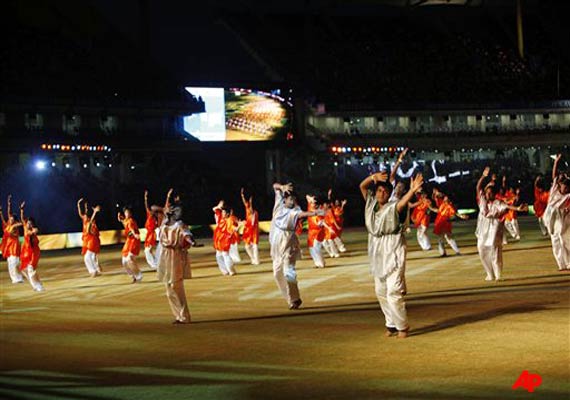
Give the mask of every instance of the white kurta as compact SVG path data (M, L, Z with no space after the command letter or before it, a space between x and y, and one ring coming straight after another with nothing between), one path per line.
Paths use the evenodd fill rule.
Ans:
M289 208L285 207L283 199L283 195L281 191L275 190L275 202L269 238L270 242L270 251L273 262L273 268L275 280L282 294L290 305L294 302L300 299L297 283L297 279L295 267L296 260L300 257L300 247L298 238L295 232L299 215L302 211L299 207Z
M365 224L368 231L368 251L370 262L370 272L374 277L376 294L386 319L386 327L395 328L401 331L408 329L407 314L403 297L406 292L405 273L406 251L406 241L400 224L397 209L397 202L388 202L380 208L374 195L370 191L367 196L365 208Z
M504 223L500 218L508 212L507 204L499 200L495 200L491 202L487 201L483 191L478 193L479 199L479 212L475 234L477 238L477 246L479 255L485 271L487 275L486 280L500 279L502 271L502 243L504 228Z
M553 182L549 196L549 200L543 218L545 224L548 231L551 236L553 254L558 265L558 270L570 269L570 193L566 194L562 194L559 189L558 182L558 177Z

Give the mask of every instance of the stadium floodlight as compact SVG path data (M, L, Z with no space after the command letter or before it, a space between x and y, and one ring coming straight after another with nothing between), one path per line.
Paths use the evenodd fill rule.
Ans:
M35 163L35 168L40 171L45 170L46 166L46 162L42 160L37 160Z

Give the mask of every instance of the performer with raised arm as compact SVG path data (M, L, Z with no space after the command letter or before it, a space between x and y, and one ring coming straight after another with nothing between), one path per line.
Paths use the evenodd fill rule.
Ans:
M309 252L316 268L325 268L325 260L322 253L323 246L323 242L325 238L324 225L324 217L316 215L307 218L308 231L307 236L307 243L309 250ZM312 212L316 211L319 207L316 197L312 195L306 195L307 205L307 211Z
M196 243L187 225L183 222L182 207L178 202L171 203L168 196L165 208L153 207L152 211L163 214L164 220L160 228L158 239L162 247L162 252L157 272L158 279L164 283L166 288L166 294L174 319L173 324L186 324L190 323L191 319L184 288L184 279L190 279L191 275L190 262L188 256L187 249Z
M368 251L371 267L371 273L374 277L376 294L386 321L386 336L396 336L400 338L407 338L409 328L404 296L407 292L405 278L406 254L406 242L399 214L405 211L410 200L421 189L423 182L423 176L419 174L412 178L408 192L399 201L389 201L393 188L387 180L388 176L385 172L379 172L365 178L359 185L362 196L366 203L365 208L365 222L368 233Z
M476 231L475 234L477 238L477 248L484 269L486 273L485 281L500 281L503 267L502 257L503 235L504 226L505 222L503 217L511 210L518 211L524 211L528 209L526 205L513 206L495 197L499 188L491 181L484 189L483 182L489 175L490 168L486 167L476 185L476 197L479 209Z
M22 225L22 223L17 222L15 216L12 212L11 203L11 196L9 194L7 202L7 218L3 230L2 252L3 256L7 261L9 273L11 280L14 284L23 282L23 277L20 272L19 268L20 262L20 256L21 248L19 238L19 229Z
M233 261L229 253L231 246L231 237L234 231L234 227L233 222L230 218L229 211L225 206L224 200L220 200L220 202L212 209L214 213L216 224L214 231L213 244L216 251L216 258L219 268L223 275L228 275L232 276L236 274Z
M98 254L100 251L100 239L99 232L96 221L96 215L102 210L98 204L93 210L91 217L88 216L88 209L87 202L85 201L82 208L83 197L77 201L77 207L78 213L83 223L82 236L82 253L87 270L91 277L99 276L102 272L98 258Z
M519 228L517 212L515 209L510 209L504 216L504 221L505 229L511 236L515 240L520 240L520 228ZM509 205L513 206L517 206L520 201L520 188L515 188L507 185L507 180L506 176L503 176L502 186L503 190L503 195L502 200Z
M451 201L447 195L445 195L438 191L441 195L435 196L436 200L436 205L439 201L438 209L431 206L428 208L437 214L435 219L433 232L438 236L438 249L441 257L447 256L444 243L444 239L450 245L457 255L461 255L460 250L455 240L452 235L452 226L451 219L455 216L462 219L468 219L468 215L459 214ZM437 200L440 196L442 200Z
M229 222L232 226L232 232L230 238L230 247L229 254L233 262L236 264L241 262L241 258L239 254L239 246L240 240L239 229L241 224L239 219L235 214L233 208L230 208L229 213Z
M155 214L149 206L148 199L148 190L145 190L144 195L144 201L146 213L146 219L145 223L146 235L144 243L144 251L146 260L148 265L153 269L157 269L158 265L158 260L156 256L156 249L153 254L153 249L157 244L157 236L156 231L159 225L158 216L159 215Z
M332 203L329 199L327 202L323 204L323 210L325 214L324 221L323 221L325 237L324 238L323 246L331 258L336 258L340 257L339 249L337 248L335 240L337 236L336 231L340 228L337 224L332 205Z
M258 247L259 241L259 219L257 210L254 209L253 204L253 196L250 196L247 200L244 193L244 188L241 188L240 194L246 213L246 217L242 237L245 247L246 252L250 258L252 265L259 265L259 251Z
M544 216L544 221L551 237L553 254L558 266L559 271L570 270L570 179L567 175L559 173L558 167L562 154L557 154L555 158L552 173L552 186L550 190L548 204Z
M335 220L335 224L333 224L333 229L335 233L334 242L339 252L342 253L346 252L346 247L343 242L341 236L342 236L344 221L344 210L347 203L346 199L341 200L337 198L333 199L332 194L332 189L329 189L328 196Z
M132 283L136 283L142 281L143 275L138 266L136 258L140 252L141 243L138 226L132 215L132 211L130 207L123 207L123 213L125 214L118 213L117 216L118 221L122 223L125 229L126 242L125 243L122 250L122 264L128 274L132 279Z
M417 240L422 250L426 251L431 250L431 244L427 232L430 222L430 211L431 203L426 192L420 191L418 194L419 197L416 203L409 203L409 208L413 209L411 217L412 222L414 223L417 230Z
M535 178L534 184L534 211L537 218L540 229L543 236L548 236L548 231L544 222L544 213L548 204L549 195L549 191L543 187L544 183L544 180L540 175Z
M275 194L275 201L272 216L271 226L269 238L271 249L274 276L278 287L289 305L289 309L298 309L302 303L299 292L295 267L296 261L300 256L300 248L296 230L299 220L303 218L318 215L322 216L323 212L319 210L304 212L297 204L297 197L294 193L292 184L285 184L275 183L273 187Z
M20 206L20 220L24 228L24 241L21 250L21 268L22 274L28 279L34 291L43 291L44 288L37 272L37 268L40 256L39 238L37 237L38 231L33 218L25 218L24 213L25 202L22 202Z

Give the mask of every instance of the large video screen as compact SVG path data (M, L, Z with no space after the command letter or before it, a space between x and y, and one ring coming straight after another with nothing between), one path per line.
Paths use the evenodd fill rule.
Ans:
M183 117L184 128L185 132L201 141L264 141L291 138L292 91L277 89L268 91L238 88L186 87L185 89L193 96L205 103L205 112Z

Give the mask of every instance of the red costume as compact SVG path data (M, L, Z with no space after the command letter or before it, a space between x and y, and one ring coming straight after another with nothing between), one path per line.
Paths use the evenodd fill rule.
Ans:
M122 220L125 230L126 241L123 247L122 252L122 256L127 257L129 253L134 255L138 255L140 251L141 243L139 239L136 239L134 235L138 235L139 233L138 227L135 221L131 216Z

